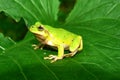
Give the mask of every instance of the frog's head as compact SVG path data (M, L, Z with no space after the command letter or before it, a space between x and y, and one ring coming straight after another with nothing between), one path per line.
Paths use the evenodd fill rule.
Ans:
M33 24L29 29L31 32L42 37L47 37L49 35L47 30L45 29L45 25L41 24L40 22L36 22L34 26Z

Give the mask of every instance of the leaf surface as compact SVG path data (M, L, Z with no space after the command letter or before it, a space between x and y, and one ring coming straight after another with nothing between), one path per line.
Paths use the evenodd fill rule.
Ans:
M77 53L74 57L70 58L67 58L63 59L51 64L49 60L44 60L43 57L48 55L51 54L57 54L57 51L52 50L49 48L50 49L39 50L35 50L30 46L35 42L33 37L29 32L26 38L22 41L13 46L6 49L5 54L1 55L0 56L0 79L3 80L9 80L7 79L16 80L48 80L119 80L120 78L119 76L120 72L120 53L119 55L120 49L120 42L119 44L120 38L119 39L120 33L120 23L119 19L120 11L120 1L118 0L77 0L76 4L74 8L71 12L66 20L66 22L62 27L70 31L80 35L83 37L84 45L84 47L83 51ZM4 3L4 5L6 0L1 0L0 3L0 9L4 11L13 17L13 18L18 19L22 17L30 24L31 24L37 20L37 18L44 23L52 25L53 24L54 24L56 19L59 3L57 0L50 0L52 1L46 0L35 0L31 0L29 1L27 0L23 2L23 0L15 0L12 2L12 0L9 0L9 4L12 3L12 7L7 7L7 5L3 6L1 3ZM37 14L40 9L41 13ZM39 16L37 15L45 15L43 16L37 17ZM43 3L44 7L41 8L41 7ZM17 10L19 13L15 14ZM52 19L48 17L53 16ZM29 8L34 8L32 12L32 9ZM37 10L37 8L38 4L39 6ZM50 9L53 8L53 11ZM20 11L19 10L24 10L22 11L24 12ZM39 3L36 1L40 1ZM32 4L37 3L34 5ZM45 10L46 12L43 11ZM50 15L47 14L49 13ZM62 25L57 25L60 26Z
M46 24L51 24L52 26L57 19L57 14L59 5L59 1L57 0L1 0L0 3L0 11L3 11L7 13L8 14L17 21L21 19L19 18L23 18L25 20L26 24L31 25L35 23L36 21L40 21Z
M5 50L10 47L16 44L17 43L13 41L10 37L5 37L1 32L0 35L0 54L4 53Z

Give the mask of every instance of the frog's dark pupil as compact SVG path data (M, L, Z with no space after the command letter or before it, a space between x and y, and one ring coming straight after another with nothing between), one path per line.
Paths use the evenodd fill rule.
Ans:
M38 30L42 31L40 30L43 30L43 28L44 27L40 26L39 25Z

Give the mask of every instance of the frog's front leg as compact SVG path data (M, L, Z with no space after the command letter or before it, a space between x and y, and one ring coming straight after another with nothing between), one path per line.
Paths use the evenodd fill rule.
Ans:
M64 57L70 57L74 56L77 52L82 50L83 48L83 44L82 37L81 36L77 36L73 41L69 48L69 49L71 53L65 54L64 53Z
M64 48L63 45L59 45L57 46L58 48L58 55L57 56L55 55L49 55L48 57L44 57L44 59L52 59L51 63L52 63L60 59L63 59L64 52Z
M31 46L34 47L34 50L39 49L41 49L42 50L44 46L44 44L40 44L40 42L38 45L34 44Z

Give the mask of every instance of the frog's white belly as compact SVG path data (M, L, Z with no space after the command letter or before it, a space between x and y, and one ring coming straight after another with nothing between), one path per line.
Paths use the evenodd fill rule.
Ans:
M47 44L53 46L54 46L53 42L52 41L48 41Z
M52 48L52 46L58 48L56 47L58 46L51 41L47 41L47 45L51 46ZM66 51L67 49L68 51L69 46L65 44L62 44L62 45Z

